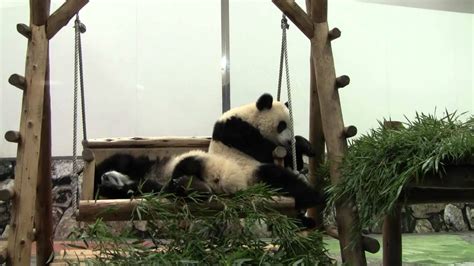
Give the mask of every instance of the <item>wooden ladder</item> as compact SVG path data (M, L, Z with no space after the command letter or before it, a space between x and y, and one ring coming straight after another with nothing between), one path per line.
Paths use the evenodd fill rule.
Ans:
M9 83L23 91L20 127L19 131L8 131L5 135L6 140L18 144L15 173L15 184L13 190L2 191L0 200L12 200L12 207L10 229L7 248L3 248L0 252L0 263L5 262L9 265L30 265L32 242L37 241L37 265L46 265L53 257L54 253L53 246L51 180L51 116L49 82L49 41L89 0L68 0L55 12L50 17L50 0L30 0L30 25L18 24L17 28L18 32L28 39L25 73L24 77L14 73L9 79Z
M329 31L327 20L327 0L306 0L307 13L301 9L294 0L272 0L275 5L305 34L311 43L311 71L310 128L310 141L318 154L314 159L310 160L310 178L317 186L323 182L315 175L315 167L322 162L324 155L324 142L326 142L330 171L331 183L338 184L342 178L340 167L344 155L347 149L347 143L346 138L354 136L357 130L354 126L344 127L338 89L349 84L349 76L336 77L331 45L331 41L339 37L341 33L337 27ZM350 265L366 265L362 234L358 233L355 237L354 245L350 245L352 228L357 224L358 214L352 199L344 199L336 203L336 217L342 260ZM321 210L312 210L311 214L316 215L316 221L322 225Z

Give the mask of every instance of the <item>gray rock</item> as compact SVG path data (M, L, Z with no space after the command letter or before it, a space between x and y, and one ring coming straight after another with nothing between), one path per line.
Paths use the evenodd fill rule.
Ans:
M5 225L7 226L5 227L3 232L2 233L0 237L0 239L6 239L8 238L9 230L9 225Z
M474 208L469 208L471 207L466 206L465 212L466 210L466 216L471 230L474 230Z
M418 219L416 222L416 224L414 232L417 233L430 233L435 231L432 225L428 219Z
M424 219L428 218L433 214L442 212L445 208L446 204L437 204L433 203L431 204L421 204L411 205L410 207L413 211L413 216L417 218L424 218Z
M446 231L448 230L444 221L443 214L439 213L435 213L437 214L432 214L428 219L430 222L435 232Z
M444 219L447 226L450 231L467 231L468 227L465 222L463 217L462 210L452 204L448 204L445 209L444 214Z

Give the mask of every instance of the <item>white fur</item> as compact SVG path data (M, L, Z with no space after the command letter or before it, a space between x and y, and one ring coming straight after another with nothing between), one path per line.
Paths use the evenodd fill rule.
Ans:
M126 175L123 174L116 171L111 171L104 173L101 177L101 183L104 185L110 186L114 186L120 188L124 187L125 185L129 185L133 183L134 182L131 178Z

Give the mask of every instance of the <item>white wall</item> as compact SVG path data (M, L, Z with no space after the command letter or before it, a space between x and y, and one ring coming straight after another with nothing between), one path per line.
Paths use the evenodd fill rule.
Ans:
M90 2L80 14L88 30L83 36L89 137L184 135L210 135L214 121L221 111L220 40L220 0L197 1L193 0L103 0ZM415 111L432 112L437 108L438 114L445 109L473 112L473 61L474 27L473 14L377 4L352 0L331 0L329 8L329 24L340 28L343 36L333 43L337 75L348 74L351 78L351 84L340 91L345 123L356 125L362 133L377 125L377 120L387 116L402 121L404 114L412 118ZM252 0L231 0L230 9L231 37L231 105L235 106L255 100L262 92L276 93L280 45L280 13L270 1ZM27 1L8 0L0 2L0 132L19 127L21 92L7 84L10 73L23 73L26 41L15 29L16 23L27 22L28 14ZM51 41L51 64L53 121L53 155L71 155L73 64L73 33L72 22ZM308 128L309 44L305 36L291 24L289 35L289 49L291 78L298 134L307 135ZM15 156L16 146L5 142L2 137L0 141L0 157ZM64 1L53 0L53 10Z
M340 91L345 124L357 125L359 132L365 132L370 128L377 126L377 120L388 118L404 121L404 113L411 119L416 111L433 113L437 109L438 115L446 109L472 112L474 100L473 71L473 33L474 25L472 13L460 13L377 4L348 0L331 0L329 4L329 27L338 27L342 32L342 37L333 42L333 50L337 75L348 74L351 78L351 84ZM281 13L273 7L271 1L246 0L232 0L231 10L231 77L232 105L236 106L254 99L263 90L276 94L280 47L280 21ZM308 129L309 98L309 44L305 36L292 24L288 35L291 77L296 118L296 132L307 136ZM297 1L303 8L305 1Z

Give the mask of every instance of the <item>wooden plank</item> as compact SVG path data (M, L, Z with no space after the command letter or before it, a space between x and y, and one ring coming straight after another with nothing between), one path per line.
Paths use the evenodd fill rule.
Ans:
M448 165L444 167L445 173L441 174L442 175L430 173L422 177L417 183L415 179L406 186L408 187L416 187L448 189L455 189L474 188L474 165Z
M310 39L314 36L313 24L310 18L300 6L293 0L271 0L292 22Z
M51 162L51 107L49 81L49 62L46 67L46 76L45 81L42 126L40 151L41 157L39 168L37 191L35 227L36 233L36 257L37 265L47 265L54 254L53 243L53 229L52 206L52 185Z
M20 133L23 139L20 145L18 145L17 160L17 164L15 172L15 194L18 195L12 202L12 221L11 225L12 229L8 243L8 251L10 262L15 265L29 265L30 261L34 219L35 219L35 212L36 194L40 160L40 147L42 136L42 128L43 106L45 87L45 82L48 59L48 48L49 44L46 37L45 26L39 26L31 25L32 37L28 43L28 47L26 67L26 80L28 89L24 94L20 127Z
M140 202L142 199L114 199L112 200L81 200L80 202L77 220L82 221L94 221L98 218L102 218L104 220L118 221L123 220L130 220L132 212ZM275 210L279 211L290 216L296 216L297 214L295 210L294 199L287 197L274 197L275 201L270 203L270 207ZM197 215L212 215L218 211L223 210L224 206L215 202L206 203L207 213L198 213L195 209L194 203L188 203L189 209ZM166 200L162 200L163 204L165 208L169 208L170 211L175 211L182 207L176 205L176 204ZM142 217L144 220L150 217Z
M67 24L74 15L79 12L81 8L85 6L89 1L87 0L66 0L64 4L57 9L48 19L47 32L47 36L49 40L63 27L67 25Z
M91 148L91 149L96 148L139 148L162 147L187 147L191 148L195 147L197 148L208 147L210 143L210 137L133 137L131 138L114 138L92 139L88 140L87 143L83 143L84 147Z
M401 225L401 206L396 206L392 214L385 216L384 220L383 229L383 265L390 266L395 266L402 265L402 248Z

